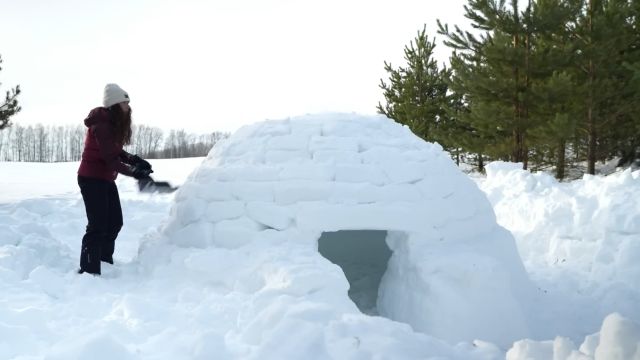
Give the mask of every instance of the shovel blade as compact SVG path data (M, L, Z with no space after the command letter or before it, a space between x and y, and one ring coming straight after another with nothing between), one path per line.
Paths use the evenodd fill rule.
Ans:
M142 179L138 180L139 191L143 193L171 193L177 190L177 187L172 187L168 182L162 181L155 181L150 178L146 179Z

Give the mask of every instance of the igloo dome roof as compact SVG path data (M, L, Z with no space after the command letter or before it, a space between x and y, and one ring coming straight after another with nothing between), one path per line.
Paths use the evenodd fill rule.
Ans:
M271 221L258 215L262 211L251 211L251 218L265 226L283 230L295 222L299 226L310 228L319 223L315 210L321 203L325 214L322 218L322 230L360 227L405 230L415 230L452 225L457 221L481 217L490 228L495 225L492 209L472 181L457 168L439 145L425 142L408 129L382 116L365 116L346 114L308 116L260 123L242 128L230 138L215 147L178 196L178 200L197 197L207 201L240 201L250 210L257 206L275 205L281 210L295 206L295 213L270 208ZM239 217L233 211L226 216L213 214L207 219L212 222ZM375 216L392 209L403 216ZM354 207L361 207L360 217L352 217ZM469 232L476 233L489 230L477 226ZM468 236L458 229L457 237L464 238Z

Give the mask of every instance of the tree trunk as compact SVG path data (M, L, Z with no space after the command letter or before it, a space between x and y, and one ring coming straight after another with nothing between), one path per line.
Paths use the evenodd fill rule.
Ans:
M594 104L594 87L595 71L592 57L590 58L588 68L588 87L589 91L587 107L587 120L588 142L587 156L588 168L587 170L588 174L595 175L596 150L597 136L594 116L593 112ZM593 0L589 0L589 36L590 45L592 45L593 39L593 27L594 5ZM590 56L594 56L591 53Z
M596 146L597 136L595 128L595 125L593 121L592 110L591 105L589 105L588 114L588 147L587 160L588 164L587 173L593 175L595 174L596 152Z
M526 29L525 44L525 85L524 104L521 104L522 110L522 120L523 127L521 130L521 152L524 170L528 170L528 151L526 143L526 129L528 128L529 114L529 98L528 98L530 91L530 64L529 64L531 48L531 36L528 29ZM531 0L528 4L528 9L531 9Z
M483 157L481 153L477 154L478 167L478 171L482 173L486 172L485 171Z
M565 176L565 165L566 141L564 140L560 140L557 156L556 173L556 177L558 180L562 180Z
M529 168L529 164L528 149L526 145L524 145L524 139L523 142L523 170L527 170Z
M522 119L523 111L522 104L519 98L520 86L520 66L516 59L516 62L513 67L514 90L513 97L514 116L513 133L513 138L512 161L515 162L523 162L523 142ZM515 17L516 26L516 30L513 36L513 46L516 50L521 45L519 29L520 23L518 9L518 2L514 1L512 4Z

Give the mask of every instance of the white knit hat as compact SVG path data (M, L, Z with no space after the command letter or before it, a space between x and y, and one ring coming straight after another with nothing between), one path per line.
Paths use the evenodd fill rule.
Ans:
M121 88L116 84L111 83L106 85L104 90L103 105L105 107L109 107L116 104L123 102L129 102L130 100L128 94Z

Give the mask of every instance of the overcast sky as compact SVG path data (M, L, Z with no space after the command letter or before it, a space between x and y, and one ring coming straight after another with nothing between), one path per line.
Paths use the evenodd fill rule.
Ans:
M378 82L387 75L382 68L385 60L402 66L403 48L426 23L430 36L436 36L436 18L450 24L466 24L463 14L464 0L325 0L321 1L261 0L208 1L200 0L165 1L160 0L0 0L0 53L4 61L0 74L1 92L19 83L23 91L20 100L23 110L12 119L17 124L79 124L93 107L100 106L104 84L116 82L130 94L135 123L156 126L164 129L181 128L196 132L233 131L242 125L262 120L326 111L374 113L376 104L383 99ZM441 62L448 58L450 51L440 44L435 53Z

